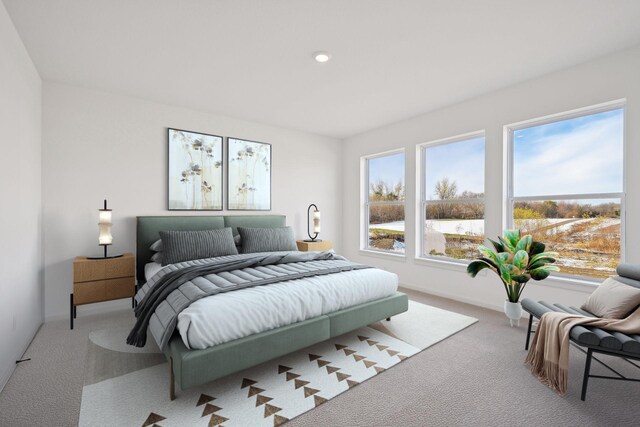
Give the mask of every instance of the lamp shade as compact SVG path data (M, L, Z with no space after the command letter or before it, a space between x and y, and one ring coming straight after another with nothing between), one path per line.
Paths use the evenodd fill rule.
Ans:
M320 211L318 210L317 210L314 212L313 219L314 228L313 229L314 233L320 233L321 229L320 220L321 216L320 215Z

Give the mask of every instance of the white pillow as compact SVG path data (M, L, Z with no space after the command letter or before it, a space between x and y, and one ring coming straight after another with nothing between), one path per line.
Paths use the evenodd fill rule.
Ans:
M588 298L581 308L599 317L610 319L621 319L626 317L635 309L640 305L640 288L630 286L610 277L605 280Z

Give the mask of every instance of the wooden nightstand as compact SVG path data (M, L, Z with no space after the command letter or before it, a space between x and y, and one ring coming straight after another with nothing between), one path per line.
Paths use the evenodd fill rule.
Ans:
M317 241L313 242L309 242L301 240L297 240L296 243L299 251L327 251L332 249L332 242L327 240Z
M87 304L125 298L132 298L132 305L135 294L135 256L131 253L125 253L122 257L101 259L89 259L83 256L75 258L73 264L73 291L70 295L70 329L73 329L77 306Z

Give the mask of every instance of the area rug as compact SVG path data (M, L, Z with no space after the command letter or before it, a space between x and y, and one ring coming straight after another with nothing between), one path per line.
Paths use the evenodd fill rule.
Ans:
M168 395L169 381L169 367L159 349L151 342L143 350L123 344L129 328L117 328L94 331L90 334L79 422L80 426L126 425L137 426L277 426L322 404L372 377L380 374L419 352L475 323L477 319L411 301L408 311L392 318L390 322L383 321L340 336L202 386L186 390L177 390L177 399L171 402Z

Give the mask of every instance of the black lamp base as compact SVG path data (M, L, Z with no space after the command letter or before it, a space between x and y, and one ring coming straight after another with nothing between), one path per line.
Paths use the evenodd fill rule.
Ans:
M107 248L110 244L104 244L100 246L104 246L104 252L103 256L87 257L87 259L96 260L101 259L105 259L118 258L123 256L123 254L111 255L107 255ZM106 200L105 202L105 207L106 205Z
M320 239L306 239L302 241L306 242L322 242L322 240Z
M92 260L105 259L118 258L123 256L123 254L119 254L117 255L99 256L89 256L86 258Z

